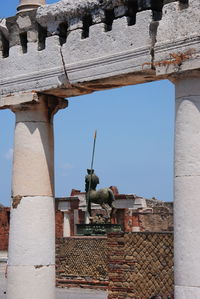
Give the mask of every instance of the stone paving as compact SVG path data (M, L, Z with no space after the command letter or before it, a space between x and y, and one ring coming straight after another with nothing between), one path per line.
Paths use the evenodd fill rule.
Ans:
M105 291L94 290L86 289L75 288L65 289L58 289L57 287L56 292L56 299L79 299L77 298L86 299L106 299L107 297L107 295Z
M81 298L82 299L106 299L107 297L107 293L104 291L95 290L76 288L62 289L56 288L56 299L77 299ZM4 293L6 288L5 269L5 263L0 263L0 299L6 299L6 295ZM40 299L42 298L37 298Z

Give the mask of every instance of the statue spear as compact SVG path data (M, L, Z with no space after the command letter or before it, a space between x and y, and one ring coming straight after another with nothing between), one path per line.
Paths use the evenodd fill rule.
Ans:
M91 172L92 172L94 160L94 156L96 143L97 131L98 130L95 130L94 135L93 150L92 155L91 168Z
M91 168L90 174L89 183L88 191L86 195L86 206L87 204L86 213L86 223L89 223L89 214L88 210L89 206L89 195L91 187L91 183L92 173L94 160L95 148L96 144L97 130L95 130L94 135L93 148L92 153Z

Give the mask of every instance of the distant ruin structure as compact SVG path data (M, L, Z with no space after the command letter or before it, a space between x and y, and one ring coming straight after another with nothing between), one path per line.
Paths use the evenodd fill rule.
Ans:
M66 98L105 89L166 79L170 80L174 83L176 91L174 204L175 231L175 299L200 298L200 269L199 248L200 244L199 223L200 205L199 201L200 181L199 171L200 167L200 45L199 37L200 27L199 17L200 9L200 0L159 0L155 1L103 0L65 0L46 6L43 0L20 0L17 15L0 22L0 109L11 109L16 115L12 194L13 199L11 213L8 270L8 299L54 299L55 262L54 243L54 211L53 116L58 110L67 106ZM36 238L40 246L35 245ZM27 216L27 209L32 216Z

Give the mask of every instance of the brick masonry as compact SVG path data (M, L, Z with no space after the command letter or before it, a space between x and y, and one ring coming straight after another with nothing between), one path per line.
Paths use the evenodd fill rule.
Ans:
M0 207L0 251L6 251L8 247L9 227L10 217L10 208Z
M137 215L134 216L138 217L139 227L140 225L140 231L158 232L165 231L172 231L173 229L173 216L172 214L162 213L153 213L151 214L141 213Z
M162 232L173 231L173 213L171 212L162 211L158 210L159 211L154 211L148 210L143 212L142 210L138 211L136 211L128 209L121 209L116 212L116 219L115 223L121 224L124 231L127 232L132 232L136 227L141 232L145 231L150 232Z
M56 264L57 286L62 287L75 287L73 286L83 287L109 289L108 299L123 298L148 299L157 293L172 298L173 290L173 234L168 232L158 233L152 232L130 233L111 234L106 237L80 237L62 238L63 234L63 213L57 210L56 215L56 234L57 238L56 253ZM160 229L166 230L171 227L172 222L165 213L155 213L159 211L154 211L151 215L144 213L137 214L131 216L130 220L134 222L133 225L143 227L147 230ZM0 207L0 251L7 250L8 246L9 223L10 217L10 208Z
M56 252L56 273L57 277L56 281L58 287L73 287L77 286L79 287L100 288L102 289L107 288L108 283L107 256L107 237L71 237L69 238L63 238L57 239Z
M173 233L153 233L145 232L143 233L130 233L110 234L108 237L108 274L109 278L108 299L123 299L127 298L144 299L148 299L152 296L158 294L162 295L165 299L169 295L171 299L173 295Z
M63 236L63 229L64 217L64 213L58 210L57 209L55 214L56 230L56 238L62 238Z
M62 287L74 287L101 288L108 289L108 299L123 299L128 298L143 299L147 299L156 294L161 294L165 298L169 295L171 299L173 295L173 233L157 233L143 232L141 233L120 233L110 234L107 238L103 237L79 237L63 238L58 240L56 252L57 256L56 260L57 266L57 286Z

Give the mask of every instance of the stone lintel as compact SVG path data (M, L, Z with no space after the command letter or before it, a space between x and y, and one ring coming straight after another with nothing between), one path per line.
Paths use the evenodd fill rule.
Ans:
M7 19L0 22L0 59L1 63L0 76L0 93L2 97L15 93L31 92L32 91L54 95L60 97L76 96L89 93L94 91L154 81L164 79L172 79L190 75L193 70L197 72L200 68L199 16L200 4L199 0L190 0L188 5L182 5L184 1L167 0L153 1L101 0L71 0L64 0L50 5L41 6L36 10L18 15ZM137 7L133 12L129 2L133 4L142 3L143 7ZM0 109L8 108L4 103ZM164 6L156 4L164 2ZM190 22L186 22L189 18Z

